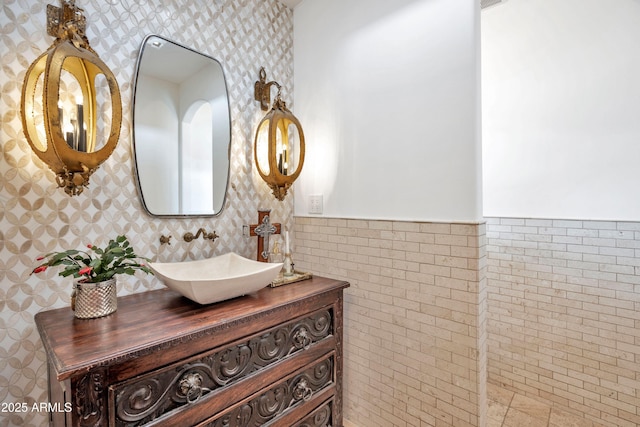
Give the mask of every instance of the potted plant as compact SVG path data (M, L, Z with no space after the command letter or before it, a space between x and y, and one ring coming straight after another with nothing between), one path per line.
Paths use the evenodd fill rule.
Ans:
M150 261L146 258L137 256L125 235L120 235L115 240L111 239L104 249L96 247L91 244L87 245L88 251L74 250L68 250L60 252L53 252L40 257L36 260L44 261L33 270L31 274L43 272L50 267L59 266L64 266L63 270L59 272L60 276L65 277L72 276L76 278L70 304L76 318L93 318L105 316L117 310L117 292L115 275L120 274L134 275L137 269L149 274L154 274L141 260Z

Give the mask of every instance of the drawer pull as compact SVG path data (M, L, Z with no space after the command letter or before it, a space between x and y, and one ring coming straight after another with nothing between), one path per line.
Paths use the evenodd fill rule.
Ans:
M311 399L313 391L308 385L307 381L303 378L298 382L294 388L293 393L293 398L296 400L300 400L307 401Z
M304 327L302 327L296 331L293 336L293 344L297 350L302 348L306 350L310 347L312 341L309 335L308 330Z
M179 391L180 394L185 397L188 403L192 403L196 401L201 397L204 392L209 392L210 390L206 388L202 387L203 377L198 373L193 373L193 372L184 376L180 381L178 385Z

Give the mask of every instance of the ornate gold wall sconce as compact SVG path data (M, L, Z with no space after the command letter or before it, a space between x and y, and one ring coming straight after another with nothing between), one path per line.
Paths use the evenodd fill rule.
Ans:
M260 70L260 80L255 82L254 97L256 101L260 101L262 110L267 110L270 102L270 94L271 86L276 86L278 90L276 98L271 108L258 125L254 143L254 156L258 171L263 180L267 183L278 200L283 200L288 190L299 175L304 164L305 148L305 140L303 130L298 120L286 106L285 102L281 98L281 85L274 81L267 82L264 66Z
M56 183L70 195L80 194L89 183L89 176L113 153L118 141L122 118L122 106L118 84L112 72L91 47L85 34L86 20L80 8L76 7L74 0L61 0L61 7L47 5L47 33L56 38L50 48L35 60L27 71L22 89L21 114L24 132L31 147L41 160L47 164L56 174Z

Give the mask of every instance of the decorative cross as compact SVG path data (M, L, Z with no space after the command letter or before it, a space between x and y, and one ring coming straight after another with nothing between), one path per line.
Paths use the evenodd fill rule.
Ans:
M257 261L268 262L269 248L269 237L273 234L281 234L281 223L272 224L270 220L270 210L258 210L258 224L250 225L250 236L258 236Z

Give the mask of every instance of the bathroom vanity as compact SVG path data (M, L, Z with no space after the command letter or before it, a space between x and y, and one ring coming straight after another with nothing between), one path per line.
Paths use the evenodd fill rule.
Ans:
M51 426L262 426L342 426L342 361L343 289L350 285L346 282L319 277L309 280L275 288L266 288L249 295L211 305L199 305L168 289L150 291L118 298L118 311L104 318L77 320L69 308L41 312L34 317L47 354L49 379L50 421Z

